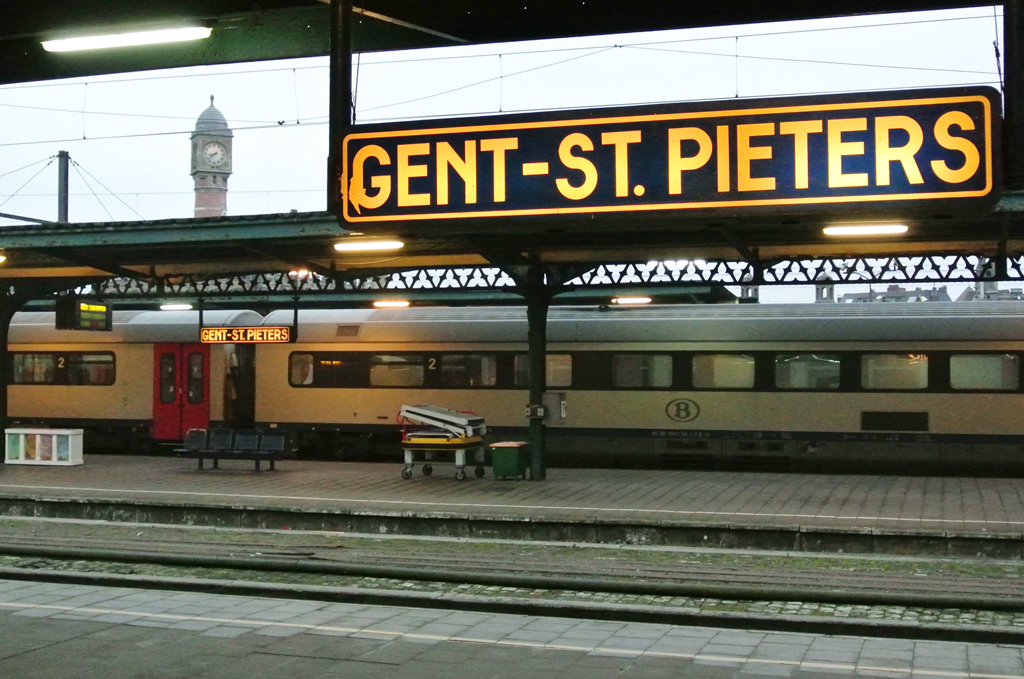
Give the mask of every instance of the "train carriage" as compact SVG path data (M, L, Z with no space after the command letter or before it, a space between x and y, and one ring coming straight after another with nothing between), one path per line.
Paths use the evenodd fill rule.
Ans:
M549 448L551 464L802 471L874 471L1010 473L1024 472L1024 303L966 303L661 306L637 308L557 307L549 312L547 390ZM188 427L214 425L277 427L298 432L305 454L379 455L398 448L396 414L403 403L431 403L480 413L498 437L523 437L527 399L526 320L523 308L419 308L400 310L300 310L295 344L200 345L197 312L116 312L111 334L53 330L53 314L19 313L11 327L10 417L16 422L85 427L90 441L144 449L143 442L178 441ZM206 326L292 325L293 310L261 315L251 311L208 311Z

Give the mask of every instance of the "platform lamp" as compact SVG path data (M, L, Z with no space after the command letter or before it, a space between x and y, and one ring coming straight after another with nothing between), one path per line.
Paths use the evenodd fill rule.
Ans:
M68 52L141 46L200 40L211 37L212 28L203 26L179 26L148 30L127 30L120 32L41 41L42 48L48 52Z

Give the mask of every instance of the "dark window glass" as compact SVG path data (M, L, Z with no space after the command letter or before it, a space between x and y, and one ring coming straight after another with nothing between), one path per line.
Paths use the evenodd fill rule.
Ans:
M778 388L785 389L798 389L815 390L838 389L840 385L840 359L838 355L826 354L780 354L775 357L775 383Z
M446 355L441 357L441 385L448 388L471 387L490 387L495 386L497 379L497 363L496 356L484 354L465 354L461 355Z
M668 355L636 354L621 354L612 356L612 383L615 388L664 388L672 386L673 364L672 356Z
M754 387L755 371L755 360L752 355L740 354L701 354L694 356L692 360L693 372L693 385L699 389L750 389Z
M862 356L861 377L863 389L912 390L926 389L928 385L928 356L921 354L871 354Z
M177 361L176 354L169 352L160 354L160 376L159 380L160 396L161 403L168 404L176 403L177 397Z
M292 386L308 386L313 384L314 378L314 359L312 354L292 354L290 360L289 381Z
M1019 387L1019 357L1014 354L961 354L950 356L950 387L959 390L986 390L990 391L1015 390Z
M12 353L10 384L71 385L102 386L113 384L115 379L115 356L109 353Z
M38 353L15 353L12 357L12 383L17 384L57 384L57 374L58 356L54 354Z
M115 378L115 360L113 354L69 354L67 358L67 371L68 383L74 385L80 385L101 386L114 384Z
M358 354L333 352L329 353L316 354L314 358L314 370L315 378L312 383L315 387L340 388L362 387L365 383L364 364L360 363Z
M546 388L563 387L572 386L572 356L568 354L546 354ZM529 386L529 355L516 355L515 360L515 386L524 388Z
M189 354L187 366L187 383L186 396L188 404L199 404L203 402L204 398L204 357L202 353L194 352Z
M370 360L370 385L375 386L393 386L400 387L421 386L424 381L424 358L419 355L373 355Z

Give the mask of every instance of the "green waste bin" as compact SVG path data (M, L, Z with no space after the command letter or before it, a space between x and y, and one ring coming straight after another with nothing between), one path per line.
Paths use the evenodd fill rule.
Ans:
M492 461L492 471L495 478L525 478L526 471L529 466L528 443L521 441L505 441L491 444L490 449Z

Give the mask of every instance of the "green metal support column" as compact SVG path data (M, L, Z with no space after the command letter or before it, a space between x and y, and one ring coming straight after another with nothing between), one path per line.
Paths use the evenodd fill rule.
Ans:
M353 120L352 99L352 32L353 0L331 0L330 100L329 105L328 211L338 215L337 201L340 196L340 177L337 173L341 167L342 142Z
M529 395L529 440L531 480L538 481L546 478L546 436L544 418L540 414L543 410L543 396L546 389L546 325L550 296L545 286L544 269L539 266L529 266L526 278L526 295L528 322Z
M1004 89L1003 162L1004 187L1009 190L1024 190L1024 19L1022 15L1021 0L1004 0L1004 50L1003 54L1005 83Z

